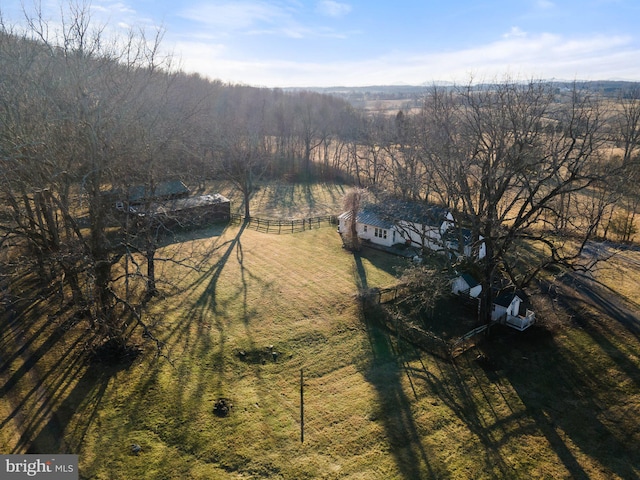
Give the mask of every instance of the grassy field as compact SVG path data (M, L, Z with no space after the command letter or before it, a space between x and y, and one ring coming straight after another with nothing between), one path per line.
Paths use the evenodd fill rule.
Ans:
M84 325L73 320L46 296L28 299L26 311L2 315L0 374L0 449L3 453L36 452L71 452L79 454L82 479L215 479L270 478L276 479L559 478L640 478L640 341L638 317L623 318L563 284L538 317L546 324L521 332L497 329L489 341L449 363L420 352L364 318L355 297L359 288L392 285L403 259L367 249L357 256L344 250L335 229L327 227L295 234L265 234L235 225L198 231L164 247L203 260L200 272L166 263L158 273L171 280L175 295L155 301L147 318L166 345L160 358L149 341L145 343L145 353L129 363L113 366L84 362L78 353L86 333ZM253 213L271 217L337 213L342 188L324 185L306 186L267 186L254 197ZM304 372L305 442L300 441L300 371ZM222 397L234 405L227 417L216 416L213 405ZM131 443L143 446L140 455L131 454ZM628 288L626 304L632 309L632 291ZM28 292L28 284L12 288Z

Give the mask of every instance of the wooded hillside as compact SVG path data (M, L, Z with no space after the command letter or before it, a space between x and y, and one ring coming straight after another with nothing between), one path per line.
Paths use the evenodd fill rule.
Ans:
M394 116L356 109L340 98L308 91L287 91L226 84L175 70L171 58L160 55L161 33L151 36L142 33L112 40L92 24L87 8L76 7L70 20L55 29L35 14L24 31L3 25L0 42L0 144L2 212L0 226L4 282L25 270L36 271L45 284L56 284L82 316L88 316L98 338L123 340L132 325L144 324L141 314L145 301L158 293L155 263L160 235L169 228L157 220L150 200L138 206L136 222L118 217L112 203L136 186L152 193L162 182L180 180L194 192L203 192L211 179L228 179L242 194L245 217L250 217L249 201L261 179L295 182L338 180L370 189L383 201L388 197L443 205L453 213L460 228L469 228L476 240L483 238L489 255L482 266L484 290L505 279L520 287L530 282L541 270L555 264L580 268L582 250L592 238L633 241L639 198L636 189L640 107L640 88L633 84L621 85L615 98L600 91L539 81L520 83L507 80L491 85L428 88L415 107ZM536 264L522 261L533 244L538 253Z

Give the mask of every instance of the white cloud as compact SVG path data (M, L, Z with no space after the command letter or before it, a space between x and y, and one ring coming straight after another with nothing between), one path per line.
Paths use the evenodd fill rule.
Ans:
M109 14L116 15L114 16L123 15L135 15L137 11L125 3L119 2L95 2L91 4L91 9L94 11Z
M319 1L316 7L316 11L321 14L332 17L341 17L346 15L351 12L352 8L351 5L330 0Z
M335 36L335 32L325 29L312 28L301 23L295 18L297 11L294 7L287 7L259 0L246 0L239 2L234 2L206 4L199 5L185 10L180 14L183 18L195 22L208 29L213 36L220 37L239 34L250 35L274 35L289 38L299 39L315 36Z
M539 9L543 9L545 10L553 8L556 6L555 3L549 0L538 0L536 1L536 5Z
M609 37L598 35L590 37L568 38L558 35L545 33L505 37L498 41L473 48L443 53L409 54L398 52L354 62L338 61L325 63L315 62L296 62L279 60L227 58L222 47L212 48L204 44L196 48L191 44L184 44L178 49L190 53L184 55L184 66L187 71L198 71L213 78L225 81L272 87L303 86L348 86L395 83L400 81L409 84L437 81L466 82L471 77L479 81L499 79L508 75L520 78L550 78L587 80L619 78L624 79L640 79L640 50L631 48L630 39L622 36Z
M260 1L239 1L241 2L213 3L206 3L193 6L185 10L180 14L183 18L212 27L228 30L245 29L263 24L289 24L291 20L290 13L275 5Z
M206 28L211 35L218 38L241 34L248 35L273 35L288 38L298 39L307 38L345 38L349 33L337 31L330 27L304 23L298 20L301 6L297 2L277 4L262 0L243 0L239 2L225 2L198 4L184 10L179 14L183 18L196 23L201 28ZM351 9L348 5L330 1L325 3L328 9L324 14L338 15L345 14Z
M527 33L522 30L518 27L512 27L507 33L503 34L503 38L511 38L526 37Z

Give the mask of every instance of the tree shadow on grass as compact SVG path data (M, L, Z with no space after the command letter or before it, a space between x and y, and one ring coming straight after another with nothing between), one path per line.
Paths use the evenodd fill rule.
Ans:
M15 432L15 442L11 444L11 453L74 453L80 450L85 435L92 423L110 379L119 369L127 368L129 364L101 365L88 363L85 347L91 334L64 304L56 313L53 297L39 300L42 305L35 309L33 305L18 305L14 313L2 317L0 328L4 350L3 362L0 368L0 377L3 381L0 391L0 396L10 411L4 418L0 418L0 428ZM44 315L45 311L53 312L50 316Z
M208 239L222 236L230 224L226 222L221 222L199 227L183 228L178 228L165 232L161 232L158 239L158 248L162 248L171 245L178 244L194 240Z
M304 190L304 200L305 198L307 208L311 212L315 211L317 205L317 201L315 197L313 188L313 184L307 182L302 185L302 187Z
M567 302L560 298L563 308L570 310L575 315L577 315L576 307L578 303L588 304L600 310L605 317L617 323L634 336L636 340L640 341L640 318L637 304L633 305L623 299L613 290L601 283L583 274L573 273L562 278L564 286L569 289L564 293L573 299L573 304Z
M616 392L616 385L608 385L609 379L602 377L600 366L589 364L598 360L587 352L578 354L580 358L574 357L566 346L571 340L565 337L559 345L550 333L542 328L531 328L519 335L507 335L502 341L485 343L482 348L488 355L499 359L504 368L500 374L514 389L526 410L527 418L534 421L535 435L542 435L572 478L588 479L594 464L607 477L638 479L637 468L640 463L635 422L621 414L617 407L625 404L627 400L621 392ZM571 345L571 351L581 350L579 345ZM585 454L589 459L589 465L584 461Z
M34 436L36 424L24 431L16 448L17 452L26 447L26 453L80 453L85 436L94 421L111 378L119 371L126 369L130 366L131 362L121 362L114 365L108 365L97 363L90 363L87 368L82 368L78 365L70 365L65 373L71 377L80 376L74 386L70 388L67 382L61 380L57 386L60 393L54 394L47 404L41 407L37 413L47 417L48 421L39 429L38 434Z
M269 184L261 189L261 192L264 197L262 203L267 211L272 212L281 212L281 216L289 216L294 210L296 206L295 193L296 186L294 184L290 184L278 182L278 183Z
M441 402L458 418L480 443L482 447L481 456L485 462L477 470L494 478L509 479L514 478L514 471L507 463L499 450L505 430L504 423L513 421L518 422L521 415L509 406L511 414L505 419L496 411L495 402L485 390L483 374L476 371L480 368L464 357L448 362L434 357L429 367L424 363L422 355L418 355L413 365L405 364L408 376L412 377L412 384L426 387L428 392L437 399L436 405ZM500 401L509 404L508 400L503 396Z
M374 320L364 318L372 351L373 361L364 375L366 380L371 383L377 392L379 410L372 419L380 422L384 427L390 450L395 459L396 465L403 478L440 478L448 476L446 469L432 452L428 451L423 442L422 437L413 415L411 401L407 396L401 380L405 374L403 367L397 360L398 356L397 345L388 332L376 325Z
M356 286L359 291L367 290L370 287L365 265L364 260L378 269L395 276L398 274L398 267L403 260L388 253L370 248L364 247L359 251L352 252L354 261L354 278Z
M249 222L245 220L240 226L234 237L216 248L220 253L216 263L197 280L190 288L204 287L195 302L189 304L189 308L180 312L179 317L168 334L165 342L173 348L167 354L177 372L180 385L186 388L177 388L174 404L187 416L207 390L220 391L224 388L225 363L228 359L226 313L233 303L234 310L239 301L242 305L242 318L246 325L256 313L249 309L246 275L250 275L245 265L241 237ZM240 268L241 288L228 297L219 296L220 283L224 269L235 258Z
M358 291L364 291L369 288L368 283L365 267L364 267L360 253L354 251L353 255L354 259L354 277Z
M188 315L189 321L200 319L208 312L215 312L218 306L218 300L217 296L218 284L223 271L234 251L241 251L241 243L240 238L250 222L246 219L240 226L237 233L234 238L226 242L217 249L223 249L223 252L218 261L206 272L198 278L197 282L191 286L195 287L206 282L206 287L192 308Z

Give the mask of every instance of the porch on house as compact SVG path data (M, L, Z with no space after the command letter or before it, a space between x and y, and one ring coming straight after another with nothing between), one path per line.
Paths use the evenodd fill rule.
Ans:
M502 319L501 323L507 325L520 331L524 331L525 330L535 323L535 313L532 311L527 309L525 315L521 315L513 316L515 315L505 314Z

